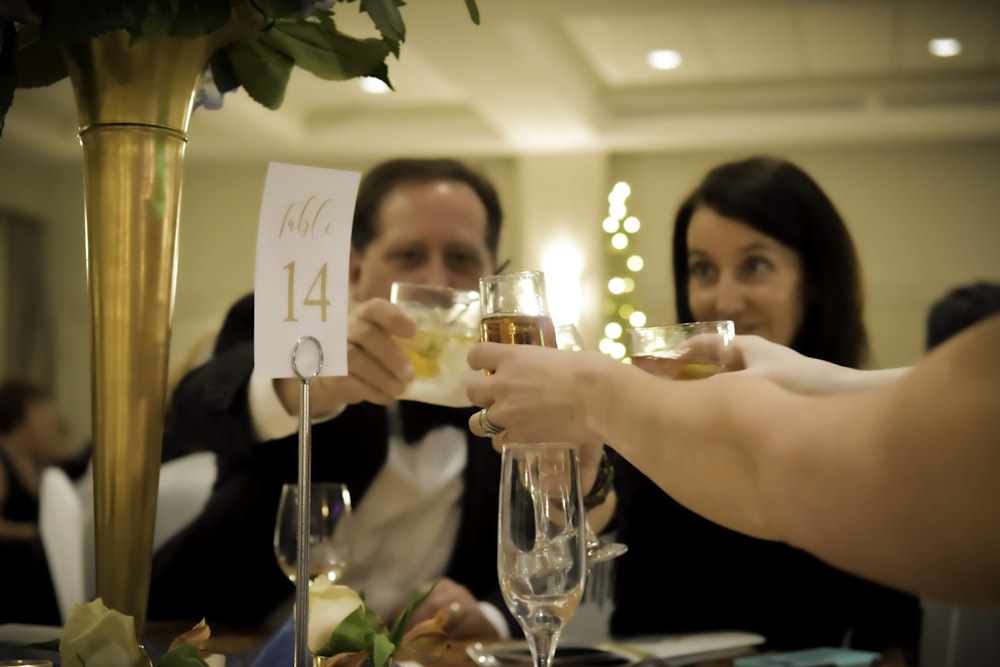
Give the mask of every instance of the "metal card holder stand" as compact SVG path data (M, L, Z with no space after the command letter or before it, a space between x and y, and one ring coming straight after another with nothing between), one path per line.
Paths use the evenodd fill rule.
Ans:
M294 652L294 667L310 667L311 661L308 645L308 609L310 577L309 559L310 543L311 493L311 430L310 407L310 382L318 376L323 367L323 351L320 342L314 336L304 336L298 339L293 349L291 360L292 369L300 383L298 458L298 519L294 619L295 629ZM315 369L310 372L304 372L299 367L298 357L300 348L306 341L315 344L317 355Z

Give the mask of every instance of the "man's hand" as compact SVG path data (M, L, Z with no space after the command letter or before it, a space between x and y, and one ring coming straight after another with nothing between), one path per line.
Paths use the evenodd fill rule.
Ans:
M310 395L311 416L315 418L330 414L349 404L365 401L386 405L394 400L414 377L414 369L395 338L412 338L416 332L416 325L395 305L383 299L375 298L357 305L349 314L347 332L348 354L348 377L319 377L312 381ZM292 378L274 380L275 391L287 411L293 415L298 413L299 381Z
M437 583L429 597L413 611L407 623L407 631L419 622L435 617L438 611L444 609L448 611L449 618L443 630L453 639L489 639L498 638L497 631L480 609L478 601L465 587L448 578L442 578Z

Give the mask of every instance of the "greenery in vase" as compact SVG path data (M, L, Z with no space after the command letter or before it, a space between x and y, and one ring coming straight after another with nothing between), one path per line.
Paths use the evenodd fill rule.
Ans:
M67 67L59 51L60 44L91 38L113 30L126 30L133 41L166 37L195 38L233 27L233 39L227 41L212 55L204 80L221 94L242 86L255 101L271 109L280 108L292 69L297 66L329 81L371 76L389 83L386 61L390 55L397 56L407 33L400 9L402 0L0 0L0 134L17 88L47 86L68 76ZM358 39L338 31L334 18L335 8L352 4L369 16L382 37ZM473 22L480 22L476 0L463 0Z

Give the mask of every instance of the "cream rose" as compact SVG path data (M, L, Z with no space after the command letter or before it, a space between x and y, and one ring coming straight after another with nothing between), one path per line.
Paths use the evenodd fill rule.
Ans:
M108 608L100 598L74 607L62 630L59 646L61 665L65 667L136 667L143 658L136 638L133 618Z
M310 584L308 618L308 647L314 654L318 654L326 644L335 628L354 611L363 606L363 602L360 596L348 586L333 584L323 577L318 577Z

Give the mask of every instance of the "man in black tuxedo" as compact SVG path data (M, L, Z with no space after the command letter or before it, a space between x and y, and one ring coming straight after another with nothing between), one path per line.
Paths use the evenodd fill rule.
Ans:
M310 387L313 428L313 480L347 482L355 507L354 555L344 582L365 592L367 602L390 622L414 590L440 578L433 594L419 610L415 621L448 607L454 616L447 630L454 638L504 636L512 626L499 595L495 565L499 455L466 427L474 408L449 408L396 400L415 372L395 339L413 337L416 325L388 300L393 280L477 290L479 276L494 272L502 214L497 192L483 177L456 161L402 159L379 164L361 180L353 224L349 282L353 304L348 319L348 376L316 378ZM203 515L155 554L149 616L154 619L195 619L205 616L210 623L255 625L286 609L294 588L277 567L272 545L275 517L282 483L296 481L298 380L261 378L253 372L253 296L248 294L230 309L210 361L186 375L173 395L165 425L164 460L207 449L218 455L218 477Z

